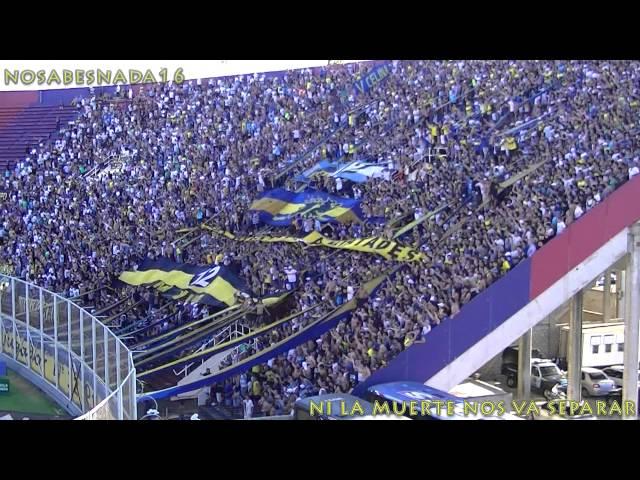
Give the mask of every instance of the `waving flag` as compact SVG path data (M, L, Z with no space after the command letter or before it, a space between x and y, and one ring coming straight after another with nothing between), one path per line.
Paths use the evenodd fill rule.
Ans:
M371 178L383 176L384 171L388 168L386 164L380 164L361 160L357 160L349 163L343 163L326 161L322 161L316 165L296 177L295 180L303 182L307 182L317 176L325 176L338 177L352 181L356 183L362 183L367 181Z
M145 260L137 271L125 271L120 275L119 280L130 285L150 285L157 289L165 295L177 299L189 300L195 303L203 303L221 307L234 305L237 301L236 293L248 297L246 284L225 266L200 266L178 263L165 259L157 260Z
M259 212L260 220L264 223L275 226L289 226L296 216L311 217L325 223L341 223L358 222L363 220L363 215L360 205L360 201L328 194L310 189L296 193L279 188L264 193L262 197L252 203L251 210Z

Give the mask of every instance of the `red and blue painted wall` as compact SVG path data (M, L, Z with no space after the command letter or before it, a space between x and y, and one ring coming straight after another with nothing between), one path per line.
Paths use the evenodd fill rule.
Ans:
M533 300L604 245L617 234L640 219L640 174L624 184L598 205L570 226L560 235L549 242L531 257L523 261L509 273L497 281L463 307L457 316L441 324L430 332L424 343L416 343L401 353L384 368L376 371L366 380L358 385L354 391L357 396L364 393L369 386L399 380L425 382Z

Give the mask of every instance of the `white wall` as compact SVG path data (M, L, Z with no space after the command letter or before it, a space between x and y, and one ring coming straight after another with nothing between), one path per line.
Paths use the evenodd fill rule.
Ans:
M617 325L611 325L604 327L583 329L583 342L582 367L597 367L601 366L622 364L624 361L623 352L618 351L618 341L624 339L624 332L625 328L624 323ZM604 342L604 335L608 336L613 335L614 341L611 352L607 353ZM600 341L598 354L593 354L592 347L592 337Z

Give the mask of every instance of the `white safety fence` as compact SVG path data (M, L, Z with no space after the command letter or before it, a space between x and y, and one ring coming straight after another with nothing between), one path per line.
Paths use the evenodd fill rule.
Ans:
M118 337L91 314L71 301L52 292L10 276L0 275L0 352L31 371L60 393L82 413L77 419L95 420L100 419L124 420L137 418L136 399L136 375L131 353Z

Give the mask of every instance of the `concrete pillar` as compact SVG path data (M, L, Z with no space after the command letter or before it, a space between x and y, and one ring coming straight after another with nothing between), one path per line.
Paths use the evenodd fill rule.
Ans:
M520 337L518 347L518 370L517 395L518 399L528 400L530 398L531 386L531 363L532 341L532 330L530 329Z
M583 293L581 289L571 300L568 347L568 387L567 396L569 400L581 401L581 375L582 353L582 331L583 309Z
M615 308L611 307L612 313L611 311L612 318L621 318L621 315L619 313L620 308L617 296L618 297L620 277L620 270L614 269L612 269L611 272L613 276L615 276L616 280L615 293Z
M605 272L605 277L603 289L603 323L607 323L611 318L611 270L607 269Z
M625 301L626 279L626 270L621 269L618 273L617 281L616 286L617 292L618 318L624 318L625 314Z
M640 222L631 227L628 238L628 245L629 259L625 279L625 312L624 316L625 324L625 333L623 389L622 395L624 404L630 400L636 407L634 412L627 412L623 405L623 419L636 419L638 412L637 402L638 398L638 352L640 340Z

